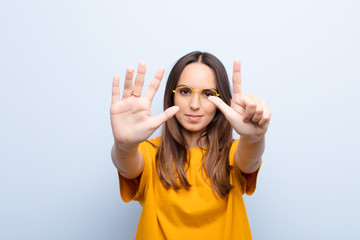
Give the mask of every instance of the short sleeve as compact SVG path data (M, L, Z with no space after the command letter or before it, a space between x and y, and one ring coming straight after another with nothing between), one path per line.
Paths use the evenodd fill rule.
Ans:
M143 141L145 142L140 143L138 147L139 152L142 154L144 161L144 168L141 174L136 178L132 179L128 179L124 177L118 172L119 181L120 189L120 194L124 202L128 202L134 200L138 201L142 203L146 197L146 195L149 183L151 181L153 174L153 166L155 162L155 158L156 154L154 145L147 141Z
M261 157L261 162L259 167L255 172L248 174L241 172L241 171L236 165L234 159L235 152L237 148L239 142L239 138L233 142L229 154L229 162L230 166L232 166L231 174L233 179L232 184L237 185L241 188L243 194L246 193L247 195L251 195L255 192L257 180L257 177L262 163L262 159Z

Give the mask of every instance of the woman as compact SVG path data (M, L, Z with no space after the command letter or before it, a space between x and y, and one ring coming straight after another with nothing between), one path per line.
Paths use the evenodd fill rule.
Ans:
M154 117L150 113L152 100L159 86L164 73L164 68L159 69L144 96L140 96L142 91L146 66L144 62L140 62L134 84L133 79L134 70L130 66L127 70L122 99L120 100L119 77L114 75L111 111L111 121L115 143L112 149L112 160L118 171L122 199L126 202L133 200L138 200L143 207L135 239L251 239L251 233L242 196L244 192L250 196L255 190L257 174L261 164L261 156L264 150L265 142L264 137L269 124L270 112L268 105L257 97L241 93L240 60L234 60L233 79L233 90L231 95L228 78L223 64L213 55L203 52L192 52L179 59L171 71L166 86L164 98L164 113ZM161 137L147 140L161 124L164 124ZM232 128L241 136L237 141L232 140Z

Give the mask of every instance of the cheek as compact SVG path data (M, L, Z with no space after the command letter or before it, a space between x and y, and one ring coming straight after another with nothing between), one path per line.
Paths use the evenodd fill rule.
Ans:
M179 107L180 108L179 112L180 111L185 107L182 105L185 105L181 102L180 102L175 99L174 100L174 105Z
M215 115L217 109L215 105L211 104L208 106L207 105L206 112L210 115Z
M184 109L184 104L180 102L175 100L174 103L174 105L179 107L179 111L175 114L175 117L179 120L180 120L182 115L183 115L184 112L183 112L185 108Z
M174 99L174 105L179 107L180 108L178 112L178 113L184 111L188 108L189 104L185 102L182 102L178 100L175 98Z

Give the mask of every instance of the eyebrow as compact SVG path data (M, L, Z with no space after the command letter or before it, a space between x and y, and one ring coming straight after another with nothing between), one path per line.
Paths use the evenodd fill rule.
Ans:
M182 84L178 85L174 88L182 87L180 86L189 87L193 89L195 89L193 87L188 85ZM219 91L215 88L203 88L206 89L213 89L217 91Z

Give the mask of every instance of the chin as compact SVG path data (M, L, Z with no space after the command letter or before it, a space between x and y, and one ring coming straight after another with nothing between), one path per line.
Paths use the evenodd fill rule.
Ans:
M186 130L191 133L196 133L200 132L205 128L183 128Z
M187 131L191 133L197 133L202 131L207 127L205 126L200 125L188 124L182 124L180 123L183 128Z

